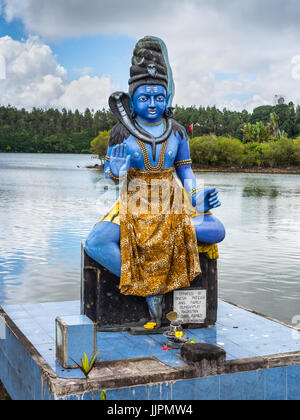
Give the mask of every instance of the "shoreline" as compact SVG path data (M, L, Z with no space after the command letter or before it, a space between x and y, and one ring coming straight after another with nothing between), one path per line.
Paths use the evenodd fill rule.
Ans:
M233 167L229 168L207 168L201 169L197 168L193 168L193 171L197 173L206 172L210 172L231 173L247 173L268 174L289 174L300 175L300 168L238 168Z
M234 167L226 168L222 167L218 168L201 168L203 169L192 167L193 171L196 173L245 173L268 174L287 174L300 175L300 168L294 167L296 168L289 168L291 167L285 168L240 168ZM97 164L92 166L87 166L87 169L93 169L103 171L105 166Z

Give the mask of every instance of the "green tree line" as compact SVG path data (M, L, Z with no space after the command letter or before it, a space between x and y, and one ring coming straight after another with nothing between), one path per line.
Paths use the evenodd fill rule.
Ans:
M110 111L104 109L96 111L88 109L82 113L77 110L73 112L65 109L60 110L54 109L39 109L35 108L31 111L2 106L0 110L0 152L61 153L87 153L91 151L91 143L99 133L108 132L116 124L116 119ZM225 109L221 111L215 107L175 107L174 118L187 129L193 122L194 126L194 139L204 136L230 138L238 139L242 145L250 143L255 144L271 143L282 138L296 139L300 134L300 108L291 103L287 105L265 106L258 107L251 113L246 111L238 112Z
M260 106L250 113L245 110L241 112L227 110L227 109L220 110L215 107L186 107L175 107L175 119L187 129L193 122L194 126L194 137L197 137L212 133L218 136L234 137L246 142L244 134L244 128L246 124L256 125L258 122L267 125L270 121L270 117L273 113L278 120L278 130L285 133L290 138L295 138L300 135L300 106L296 106L291 102L287 104L272 106Z
M80 113L77 109L75 112L64 110L50 109L44 110L35 108L30 112L23 109L20 110L10 106L6 107L2 106L0 109L0 152L48 153L89 153L91 140L101 131L111 129L116 122L112 113L104 109L95 111L87 109L84 113Z

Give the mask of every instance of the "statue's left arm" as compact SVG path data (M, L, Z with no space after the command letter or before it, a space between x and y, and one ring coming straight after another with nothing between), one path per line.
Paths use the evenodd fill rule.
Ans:
M183 133L178 150L174 165L176 169L177 174L181 181L183 186L188 194L191 200L192 205L200 212L206 212L213 208L219 207L221 204L218 198L218 192L216 188L203 189L197 187L197 181L191 166L192 162L190 155L190 150L188 141L186 133Z

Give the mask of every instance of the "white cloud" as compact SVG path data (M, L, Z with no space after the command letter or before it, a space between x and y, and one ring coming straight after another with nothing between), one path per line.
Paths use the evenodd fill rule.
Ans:
M83 76L73 82L68 82L66 70L58 63L50 47L42 42L36 37L31 37L26 41L16 41L7 36L0 39L0 56L4 57L6 64L6 79L0 81L0 86L1 104L6 105L10 104L19 107L24 107L28 109L35 107L55 107L84 110L88 107L97 109L107 105L107 99L112 89L109 77L98 78L98 77Z
M90 76L94 71L93 67L87 67L89 66L82 68L74 68L72 69L75 74L79 76Z
M172 15L173 10L183 2L180 0L163 0L165 1L153 0L150 2L143 2L135 0L109 0L84 0L51 0L21 0L3 0L7 20L10 21L16 18L22 19L27 29L31 32L37 33L45 37L52 38L83 35L99 33L99 28L102 33L124 33L124 31L131 33L136 33L135 25L141 29L144 23L148 23L152 17L155 21L164 22L167 14Z
M92 109L97 109L108 106L108 99L112 89L111 83L109 77L103 77L100 79L97 77L83 76L78 80L74 80L69 84L65 86L64 93L59 99L57 103L59 107L65 107L71 109L79 109L84 110L87 106Z
M29 34L37 34L48 39L95 34L119 34L138 38L148 34L156 35L164 39L169 49L177 90L175 100L178 104L191 105L201 105L216 104L220 107L227 103L239 109L259 104L272 103L275 94L284 93L288 99L299 102L299 80L294 77L292 59L300 54L299 40L300 32L299 20L300 4L298 0L242 0L209 0L153 0L149 3L136 0L84 0L21 0L4 0L7 21L18 18L22 20ZM214 80L213 74L218 71L233 72L238 74L237 78L224 81ZM237 100L234 95L253 98ZM105 92L106 81L102 80ZM228 99L229 94L234 94L232 99Z
M4 56L0 55L0 80L5 80L6 78L6 61Z

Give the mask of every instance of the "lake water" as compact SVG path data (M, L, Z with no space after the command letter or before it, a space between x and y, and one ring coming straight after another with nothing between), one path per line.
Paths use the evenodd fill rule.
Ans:
M90 155L58 155L0 154L0 304L72 300L80 297L80 245L94 225L115 200L117 191L104 192L105 181L101 172L86 169L87 165L97 163ZM219 274L219 296L291 324L292 318L300 312L300 177L295 175L241 174L205 173L197 175L200 180L205 180L205 185L218 187L223 206L214 212L224 223L227 229L227 238L220 247Z

